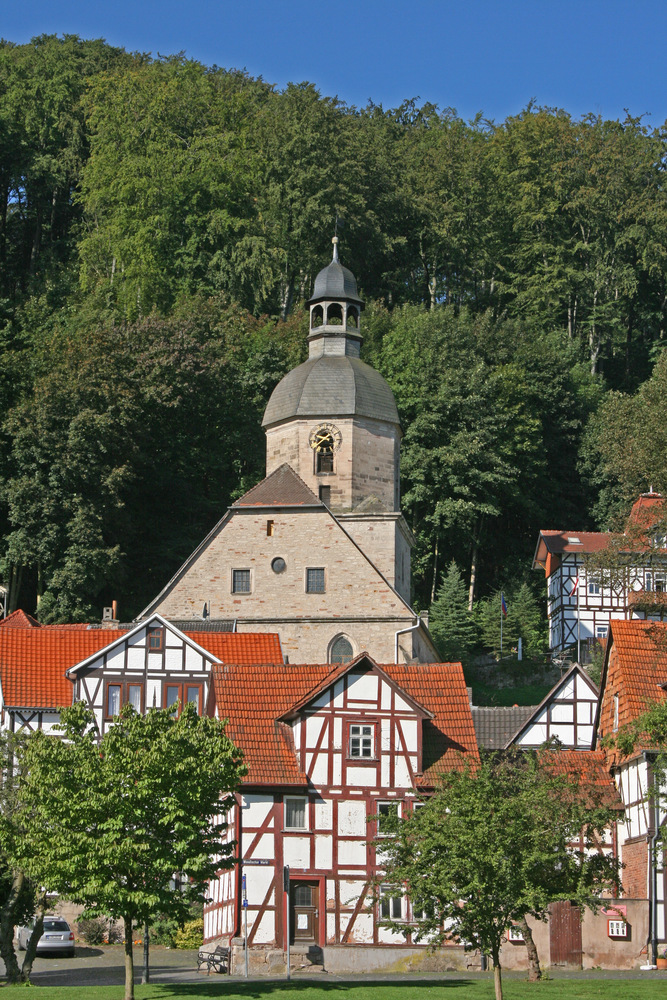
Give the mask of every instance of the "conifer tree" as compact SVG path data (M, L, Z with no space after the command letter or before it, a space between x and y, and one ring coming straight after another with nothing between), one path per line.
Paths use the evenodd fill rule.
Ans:
M478 629L472 614L468 611L468 595L461 571L453 559L431 607L429 618L429 626L444 661L454 661L465 660L478 643Z

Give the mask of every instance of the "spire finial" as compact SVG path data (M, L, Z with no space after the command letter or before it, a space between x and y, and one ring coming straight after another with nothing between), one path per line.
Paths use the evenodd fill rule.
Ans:
M339 240L338 236L336 235L332 238L333 250L333 262L339 262L338 246Z

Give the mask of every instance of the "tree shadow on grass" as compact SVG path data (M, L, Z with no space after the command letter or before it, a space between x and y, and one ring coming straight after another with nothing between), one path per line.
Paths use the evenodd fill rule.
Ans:
M381 997L383 991L396 991L398 987L413 996L419 989L447 988L468 988L477 984L473 980L462 978L436 978L425 980L416 979L402 980L397 979L379 980L375 979L367 981L357 980L326 982L319 980L291 980L288 984L285 979L262 982L240 982L236 980L230 980L226 978L211 982L204 978L203 982L183 984L160 984L160 996L168 997L172 995L179 997L241 997L250 1000L261 999L286 990L296 993L311 991L315 994L344 994L348 992L366 990L373 991L373 997Z

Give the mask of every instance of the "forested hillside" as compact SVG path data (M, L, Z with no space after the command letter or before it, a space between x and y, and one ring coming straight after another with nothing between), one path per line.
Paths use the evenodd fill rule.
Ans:
M614 122L531 105L505 122L462 121L455 111L408 99L400 108L348 107L305 82L279 92L258 78L174 56L155 59L75 37L43 36L26 45L0 42L0 557L12 609L20 604L47 622L99 618L102 605L116 597L125 620L137 613L239 494L263 476L262 410L277 380L306 355L304 303L316 273L328 260L337 216L343 262L355 272L365 301L363 354L392 384L405 430L402 473L405 514L417 537L414 565L415 604L426 608L455 559L467 584L474 565L479 596L533 580L530 564L538 527L604 527L623 517L634 494L646 488L667 489L665 310L667 306L667 131L637 117Z

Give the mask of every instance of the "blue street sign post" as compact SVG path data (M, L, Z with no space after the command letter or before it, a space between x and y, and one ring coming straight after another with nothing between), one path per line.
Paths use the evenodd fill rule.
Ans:
M249 960L248 937L248 907L246 874L242 874L242 903L244 915L244 940L245 962L245 978L248 978L249 974Z

